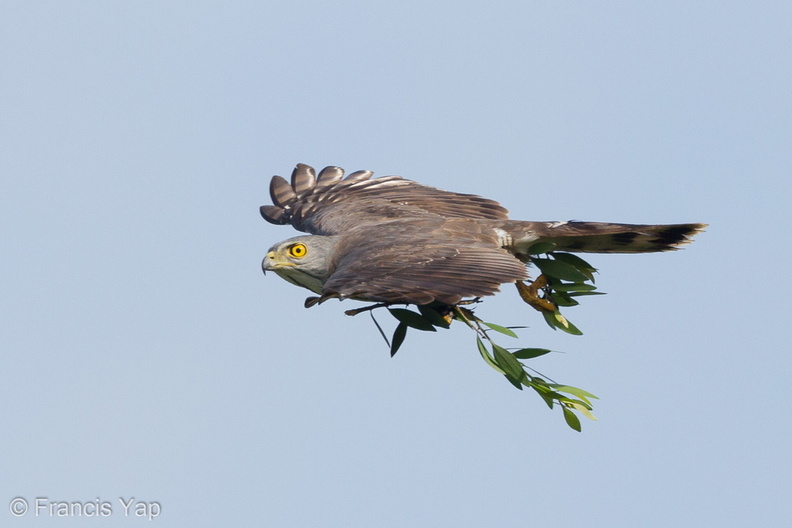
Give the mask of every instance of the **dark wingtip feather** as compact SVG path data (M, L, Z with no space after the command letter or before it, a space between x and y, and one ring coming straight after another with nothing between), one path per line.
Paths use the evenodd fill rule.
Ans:
M316 177L314 169L308 165L300 163L296 167L292 173L291 178L291 186L298 197L299 196L308 191L312 190L316 184Z
M317 186L326 187L334 184L341 180L344 175L344 171L342 168L335 166L327 166L318 173L317 180Z
M281 207L286 207L297 200L297 195L291 185L282 177L277 175L272 177L270 184L270 196L274 205Z
M268 205L264 205L260 207L260 213L264 219L273 224L280 225L286 223L286 221L282 219L286 211L285 209L275 206Z
M348 175L344 180L348 182L353 182L366 180L370 179L373 175L373 171L367 170L360 170L352 173Z

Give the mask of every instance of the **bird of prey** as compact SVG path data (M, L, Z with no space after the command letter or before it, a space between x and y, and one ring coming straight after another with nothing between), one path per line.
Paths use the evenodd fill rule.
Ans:
M261 206L260 211L264 219L274 224L290 224L299 231L310 233L280 242L270 248L262 263L263 271L273 271L287 281L310 290L320 297L306 300L306 307L331 298L348 298L377 303L440 304L454 307L465 300L496 294L501 284L516 283L520 286L528 277L526 265L539 246L554 251L600 253L641 253L673 250L691 241L691 237L705 228L707 224L644 225L574 221L556 222L510 220L506 210L499 203L479 196L445 191L395 176L372 178L372 171L356 171L345 177L342 169L334 166L326 167L317 175L312 167L298 163L289 181L274 175L270 184L271 205Z

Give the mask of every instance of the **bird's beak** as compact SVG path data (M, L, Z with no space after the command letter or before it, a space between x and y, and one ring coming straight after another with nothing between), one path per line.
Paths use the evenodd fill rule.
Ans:
M262 262L262 270L266 275L266 271L275 271L284 267L293 267L296 265L294 263L287 261L279 254L274 251L269 251L265 257Z

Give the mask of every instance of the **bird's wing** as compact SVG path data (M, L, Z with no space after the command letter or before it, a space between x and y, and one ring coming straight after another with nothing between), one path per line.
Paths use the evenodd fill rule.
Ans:
M496 236L481 223L465 219L413 219L404 221L400 220L355 229L341 237L333 272L324 285L322 298L351 298L374 302L397 302L424 304L436 301L452 305L459 303L463 299L491 295L497 292L501 284L526 279L527 273L525 265L498 245Z
M503 220L507 218L507 210L494 201L473 195L449 192L427 186L396 176L389 176L371 179L372 171L357 171L344 178L344 170L338 167L327 167L315 175L314 168L299 163L292 174L290 183L280 176L273 176L269 190L274 205L261 206L260 211L265 220L275 224L290 224L298 230L321 235L338 234L363 224L374 224L393 219L403 219L434 216L449 218L466 218Z

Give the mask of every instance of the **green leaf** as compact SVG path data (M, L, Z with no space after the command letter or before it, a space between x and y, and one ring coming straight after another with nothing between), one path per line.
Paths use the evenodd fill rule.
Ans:
M559 401L565 397L563 395L552 390L548 386L541 378L533 377L534 378L524 380L523 384L531 387L541 396L549 408L553 409L554 402Z
M568 427L581 432L580 414L595 421L590 400L597 399L594 395L580 388L547 382L541 374L532 375L532 370L526 368L521 361L536 358L550 353L551 349L537 348L505 348L493 342L491 331L516 338L515 327L507 327L492 323L486 323L474 315L472 310L458 306L452 308L454 312L449 312L447 306L427 305L417 305L417 313L412 309L388 308L389 312L399 321L389 344L391 356L395 355L403 344L409 328L432 331L439 327L448 328L449 322L446 313L467 324L476 334L477 347L484 361L517 388L524 391L524 387L531 387L551 409L558 403ZM572 296L598 294L594 286L577 280L571 282L567 279L546 275L549 282L545 290L551 293L553 300L559 304L570 303ZM553 312L543 312L546 321L552 328L578 335L582 333L557 310ZM562 271L564 265L568 265L566 273L572 265L552 258L536 260L553 268L558 262ZM375 324L387 342L382 329L374 318ZM594 268L583 268L592 272Z
M572 283L564 283L554 284L552 287L553 290L559 292L590 292L596 289L595 285L578 282Z
M482 321L480 322L485 325L491 329L502 334L506 335L510 337L517 338L517 334L509 328L505 327L495 324Z
M534 389L537 393L544 401L551 410L554 405L554 399L548 394L544 391L539 389L536 385L529 383L529 386Z
M553 328L557 328L572 335L582 335L581 331L564 317L559 311L554 312L542 312L547 324Z
M519 390L523 390L523 388L522 384L511 376L507 374L504 374L504 376L513 386Z
M564 405L562 408L565 421L569 427L579 432L581 431L581 424L579 419L575 413L566 407Z
M498 345L493 343L492 346L496 363L500 366L507 378L521 390L522 388L520 381L524 378L525 374L522 365L509 351Z
M407 328L408 328L405 323L401 322L397 326L392 337L391 341L391 345L390 354L392 358L396 353L402 344L406 336Z
M558 306L563 307L570 307L574 306L579 305L579 302L571 298L570 294L563 292L554 292L550 295L550 299Z
M564 323L559 324L558 328L567 333L571 335L583 335L583 332L578 329L574 324L564 318Z
M568 253L552 253L555 259L573 266L587 277L592 282L594 282L594 274L597 270L587 262L580 257L576 255Z
M580 412L589 419L596 422L597 418L591 413L590 409L578 403L572 403L573 407Z
M440 313L433 308L429 306L425 305L418 305L417 307L420 313L433 325L437 327L441 327L446 329L450 328L450 322L445 319Z
M547 259L532 259L532 263L536 265L544 275L558 279L574 282L582 282L590 279L587 275L580 271L574 266L559 260Z
M553 257L557 259L565 262L572 265L581 270L597 271L597 269L592 266L586 261L582 258L576 254L564 252L553 252Z
M435 327L429 319L420 314L407 309L395 308L388 308L389 312L398 320L402 323L413 328L424 331L436 331Z
M522 359L532 359L547 354L552 351L548 349L536 348L523 348L512 353L515 358Z
M552 252L551 251L556 248L556 244L551 242L540 242L529 247L526 251L530 254L535 255Z
M597 295L605 295L606 293L607 292L591 291L582 291L578 292L573 292L566 294L570 297L588 296Z
M557 327L557 323L555 317L555 312L543 312L545 311L541 312L545 320L548 325L549 326L555 330Z
M565 385L550 384L549 386L556 391L571 394L583 398L584 400L588 398L598 399L598 397L582 389L576 387Z
M484 344L481 339L477 336L477 345L480 353L485 362L498 372L505 375L505 372L498 365L492 357Z

